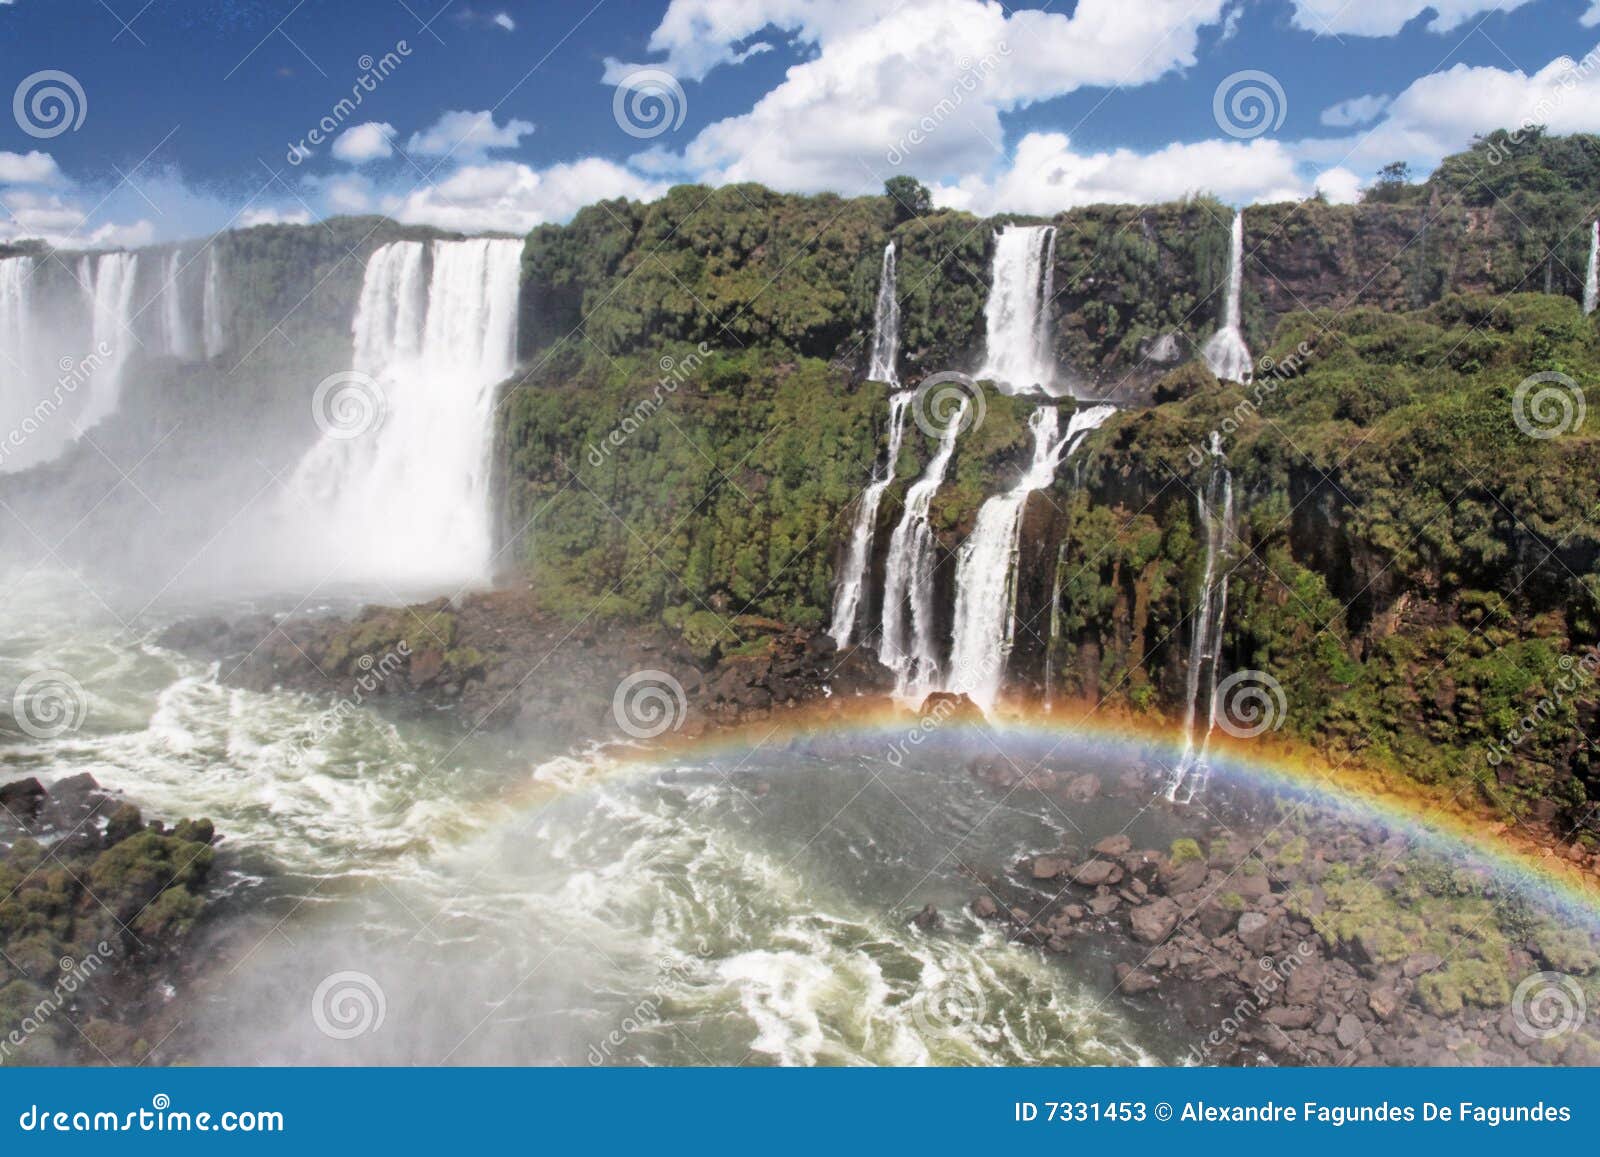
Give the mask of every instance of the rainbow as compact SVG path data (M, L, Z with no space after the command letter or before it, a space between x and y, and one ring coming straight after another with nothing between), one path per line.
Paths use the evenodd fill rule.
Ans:
M589 771L606 777L668 766L742 763L753 751L794 745L892 759L894 751L908 752L986 729L990 735L1027 751L1036 765L1088 755L1175 769L1182 751L1182 738L1172 726L1091 708L1060 707L1048 714L1038 710L1005 712L985 722L956 720L934 721L886 701L865 699L790 710L768 720L690 734L679 729L646 744L605 747L589 765ZM1237 741L1213 733L1209 758L1214 780L1262 790L1392 828L1439 855L1470 860L1538 900L1600 926L1600 879L1476 804L1368 765L1331 761L1276 737ZM548 783L534 789L546 795Z

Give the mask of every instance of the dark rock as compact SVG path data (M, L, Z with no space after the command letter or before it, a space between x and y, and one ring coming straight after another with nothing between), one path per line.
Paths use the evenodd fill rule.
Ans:
M1119 989L1126 994L1135 995L1155 989L1160 982L1152 975L1127 963L1119 963L1115 971Z
M33 818L46 794L44 787L37 779L32 777L0 785L0 808L12 818L24 822Z
M983 722L985 717L981 709L966 695L961 693L933 692L924 699L918 713L924 717L931 716L945 721L964 722Z
M1207 864L1203 861L1188 861L1174 868L1169 867L1158 875L1157 887L1169 896L1178 895L1195 890L1205 882L1208 872Z
M139 809L131 804L123 804L112 813L105 830L105 840L108 845L114 845L138 833L144 827Z
M1202 934L1213 940L1222 936L1233 927L1238 918L1238 913L1213 901L1206 901L1195 913L1196 923Z
M1289 974L1284 986L1285 998L1290 1004L1306 1004L1313 1003L1323 987L1326 976L1326 968L1322 962L1313 960L1300 963Z
M982 895L973 900L972 907L973 914L981 919L994 919L999 913L999 909L994 899L988 895Z
M930 902L912 918L914 924L925 931L930 931L941 927L943 923L942 916Z

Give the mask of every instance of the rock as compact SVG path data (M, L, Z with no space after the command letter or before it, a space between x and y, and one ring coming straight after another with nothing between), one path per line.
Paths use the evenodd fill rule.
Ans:
M1299 1005L1276 1005L1268 1008L1261 1014L1264 1020L1283 1029L1301 1029L1309 1027L1317 1016L1315 1010L1309 1006Z
M929 931L939 928L943 923L942 916L930 902L912 918L914 924L925 931Z
M32 818L46 794L45 789L36 778L31 777L0 785L0 808L5 813L10 813L3 818L25 821Z
M1031 869L1032 878L1036 880L1051 880L1060 875L1064 868L1063 863L1055 858L1044 856L1034 858Z
M1127 994L1135 995L1155 989L1160 982L1152 975L1127 963L1121 963L1116 966L1115 972L1119 989Z
M1086 914L1086 909L1081 906L1074 904L1064 905L1060 910L1060 914L1070 920L1074 921L1083 919Z
M1235 874L1229 882L1229 887L1242 898L1248 901L1262 899L1271 893L1270 882L1265 875L1253 875Z
M1364 1038L1365 1031L1361 1021L1352 1014L1346 1013L1340 1018L1335 1031L1335 1037L1341 1047L1348 1049L1353 1047Z
M981 895L974 900L971 906L975 916L981 919L994 919L999 913L999 909L994 899L987 895Z
M1102 783L1099 777L1091 773L1086 773L1069 779L1062 789L1063 796L1070 802L1089 802L1101 795Z
M1111 861L1095 859L1080 864L1073 872L1072 879L1078 884L1090 887L1116 884L1124 877L1120 866Z
M1100 895L1091 899L1088 903L1088 910L1096 916L1105 916L1116 910L1121 901L1114 895Z
M1222 936L1234 926L1238 916L1237 912L1212 901L1206 901L1196 912L1195 919L1200 930L1208 939L1215 939Z
M1132 840L1124 834L1116 834L1105 838L1094 844L1092 850L1099 855L1115 858L1120 857L1131 851L1132 847Z
M1428 972L1434 971L1443 965L1443 958L1437 954L1428 952L1410 954L1403 962L1402 969L1403 975L1409 979L1414 979Z
M1174 868L1169 867L1158 876L1157 885L1166 895L1178 895L1198 889L1205 881L1208 871L1208 867L1205 861L1188 861Z
M921 705L919 714L925 717L932 717L942 721L973 722L983 722L985 717L982 711L967 695L959 693L933 692L926 697Z
M1398 1010L1400 1002L1396 993L1390 988L1383 986L1377 986L1370 991L1368 997L1368 1007L1380 1021L1386 1022L1392 1019Z
M1313 960L1299 963L1289 975L1285 983L1285 999L1291 1004L1309 1004L1314 1002L1324 983L1326 976L1326 967L1322 962Z
M1237 927L1237 935L1242 944L1253 953L1259 954L1265 951L1266 942L1272 926L1270 918L1258 912L1246 912L1240 916Z
M1148 904L1132 910L1130 920L1134 937L1142 943L1155 944L1165 940L1177 925L1181 916L1180 910L1175 902L1163 896Z
M1334 1035L1340 1018L1331 1010L1324 1013L1315 1027L1315 1031L1322 1035Z

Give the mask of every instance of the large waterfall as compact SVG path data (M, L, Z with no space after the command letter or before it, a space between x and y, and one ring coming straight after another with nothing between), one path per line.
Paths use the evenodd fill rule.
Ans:
M134 331L133 297L139 259L134 253L117 252L82 258L79 264L79 279L90 304L92 345L95 350L109 350L103 362L95 371L87 400L75 419L79 429L88 429L115 411L120 397L123 371L137 341Z
M958 556L952 654L945 689L966 694L987 712L997 700L1014 635L1017 574L1022 513L1029 495L1052 484L1059 466L1081 444L1088 432L1100 426L1116 409L1103 404L1078 410L1072 415L1064 435L1059 432L1059 415L1055 406L1040 406L1028 419L1035 440L1031 465L1014 488L983 503L974 530L962 546Z
M916 392L908 390L895 393L890 400L887 456L881 470L876 471L872 480L862 494L841 578L835 593L830 634L841 649L848 645L853 634L870 565L878 512L883 494L895 479L896 466L902 447L906 412Z
M185 307L184 280L185 263L182 248L176 248L168 256L163 275L160 296L162 331L165 351L170 355L184 361L197 360L201 348L189 312Z
M899 309L897 297L896 245L891 241L886 246L883 254L880 282L875 305L874 327L868 379L898 385L897 365L899 346Z
M1583 299L1583 310L1585 315L1592 314L1600 303L1600 219L1591 224L1591 240Z
M929 520L932 500L943 483L960 433L967 420L969 402L962 400L943 428L939 447L919 479L907 491L903 516L892 534L886 561L879 659L897 675L896 695L903 699L920 699L937 681L940 659L935 623L934 594L935 540Z
M1196 496L1197 514L1205 542L1205 561L1193 611L1185 693L1184 749L1166 790L1168 800L1190 800L1206 781L1208 740L1218 721L1217 691L1223 634L1226 623L1228 573L1225 565L1233 529L1234 510L1231 475L1222 452L1219 435L1213 434L1210 448L1211 468L1206 482ZM1203 713L1204 731L1199 731Z
M1229 267L1223 326L1209 339L1203 350L1203 357L1209 369L1219 380L1248 383L1252 375L1252 356L1242 337L1241 321L1242 264L1243 258L1243 227L1242 212L1236 212L1231 225Z
M353 328L353 372L325 381L314 404L325 434L297 469L290 488L300 507L289 515L313 527L319 557L312 563L329 578L360 583L380 578L395 588L476 582L487 577L492 554L490 464L495 388L514 369L521 241L480 239L463 241L399 242L381 247L368 260Z
M1033 388L1047 389L1055 378L1049 322L1052 301L1055 228L1050 226L1010 226L997 233L992 269L992 284L985 308L986 350L984 365L975 376L1000 383L1010 394Z

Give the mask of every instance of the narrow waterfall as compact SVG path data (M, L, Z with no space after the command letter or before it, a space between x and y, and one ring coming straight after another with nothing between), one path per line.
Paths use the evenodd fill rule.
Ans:
M1585 315L1592 314L1600 303L1600 220L1596 220L1591 227L1591 241L1583 300L1583 311Z
M116 411L120 396L123 371L137 341L133 328L133 297L138 265L137 254L117 252L82 258L79 265L79 279L90 304L91 320L91 339L94 349L110 351L94 372L87 400L75 419L78 429L88 429Z
M1166 790L1167 800L1187 802L1204 786L1207 776L1207 748L1218 719L1216 696L1227 603L1228 572L1225 565L1233 531L1234 511L1231 474L1228 470L1217 433L1213 433L1210 449L1212 460L1208 480L1196 497L1197 513L1205 541L1205 563L1193 613L1185 691L1184 749ZM1204 731L1196 737L1203 709Z
M943 430L939 446L920 478L907 491L903 516L892 534L886 561L879 660L897 674L896 697L917 700L936 684L939 667L939 649L935 630L933 578L936 558L934 537L929 520L932 500L943 483L971 403L963 399Z
M182 249L175 249L168 255L163 274L160 295L163 342L166 353L181 360L188 361L198 360L199 344L188 312L184 307L183 279L184 267Z
M1043 710L1048 714L1054 709L1055 651L1060 634L1061 622L1061 608L1062 576L1066 561L1066 545L1064 542L1058 549L1051 590L1049 634L1046 640L1045 657Z
M878 512L883 494L894 481L896 466L903 443L905 414L916 392L908 390L895 393L890 400L887 456L881 469L874 472L873 479L862 494L841 579L835 593L830 633L840 650L849 645L855 627L870 565Z
M1243 238L1242 212L1236 212L1231 225L1229 270L1225 304L1224 324L1208 341L1203 350L1203 357L1209 369L1219 380L1248 383L1252 375L1252 356L1243 339L1241 327L1241 309Z
M368 260L353 327L353 372L326 380L313 405L325 434L297 468L290 490L302 505L288 514L321 529L312 565L330 577L359 582L377 576L395 587L469 583L487 578L492 554L490 464L495 387L514 370L521 241L476 239L463 241L397 242L378 249Z
M204 282L202 306L202 324L205 359L211 360L221 355L227 347L227 333L223 314L224 310L222 276L216 250L216 239L209 244Z
M984 365L975 376L1001 383L1006 393L1014 393L1035 388L1047 389L1055 379L1048 325L1053 294L1054 226L1009 226L997 234L992 269L992 284L985 308L986 350Z
M897 297L896 249L892 240L885 247L875 308L873 339L868 379L894 385L898 385L897 367L899 347L899 307Z
M965 693L986 712L993 707L999 693L1015 631L1016 586L1022 512L1029 495L1052 484L1059 465L1081 445L1088 432L1101 426L1115 411L1115 407L1104 405L1080 409L1073 414L1064 435L1059 434L1059 414L1055 406L1040 406L1028 419L1034 436L1033 458L1027 471L1013 489L986 501L979 512L974 530L959 550L952 650L946 690Z

